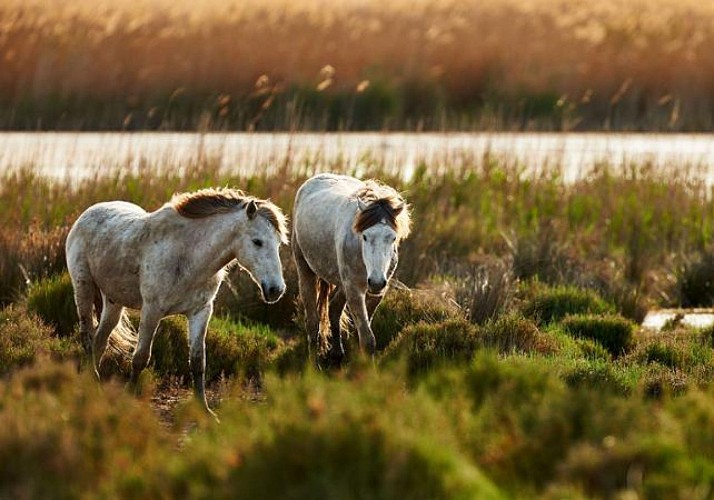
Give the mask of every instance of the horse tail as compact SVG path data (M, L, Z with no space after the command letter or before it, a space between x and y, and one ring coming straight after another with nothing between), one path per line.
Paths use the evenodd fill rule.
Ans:
M316 284L317 298L317 309L319 321L319 334L320 342L325 349L329 349L330 327L328 305L329 307L329 296L333 286L323 279L317 278Z
M125 359L131 359L136 345L138 341L138 336L133 326L125 309L121 314L120 321L110 335L108 343L108 349Z

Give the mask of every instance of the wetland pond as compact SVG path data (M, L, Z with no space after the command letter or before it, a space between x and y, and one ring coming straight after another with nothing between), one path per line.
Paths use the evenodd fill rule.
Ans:
M714 134L556 133L215 133L133 132L128 133L60 132L0 132L0 173L29 166L42 175L59 178L82 178L127 171L138 172L144 167L181 170L206 159L213 161L222 169L242 174L276 171L287 165L312 171L345 165L357 172L375 164L408 179L420 164L436 170L477 164L487 156L517 166L526 175L557 169L567 183L587 175L596 165L609 164L615 171L631 165L645 165L663 171L679 170L713 184L714 178Z

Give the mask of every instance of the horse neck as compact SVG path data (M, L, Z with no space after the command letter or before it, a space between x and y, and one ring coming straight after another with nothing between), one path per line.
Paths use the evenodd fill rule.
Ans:
M193 257L194 263L197 267L205 268L212 275L219 272L236 257L233 251L233 245L235 240L239 235L245 223L244 217L233 213L218 214L204 218L191 220L200 229L193 234L194 239L188 243L194 247Z

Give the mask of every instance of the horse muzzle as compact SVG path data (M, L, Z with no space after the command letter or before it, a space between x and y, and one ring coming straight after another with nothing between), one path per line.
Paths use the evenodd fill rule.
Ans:
M367 281L368 288L368 292L373 295L381 295L386 287L387 283L387 280L383 278L374 279L369 277Z
M271 303L277 302L281 298L284 293L286 289L284 284L280 285L270 284L263 282L261 285L261 290L264 302Z

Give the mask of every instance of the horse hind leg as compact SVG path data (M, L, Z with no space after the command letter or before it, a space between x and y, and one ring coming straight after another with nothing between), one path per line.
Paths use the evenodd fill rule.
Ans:
M299 296L304 308L306 319L306 325L308 340L308 346L315 345L319 351L319 326L320 321L317 309L317 290L318 278L304 258L297 242L293 237L293 254L298 273Z
M123 307L108 300L106 295L102 294L102 299L101 318L97 329L94 338L92 351L93 355L93 362L95 373L98 379L100 378L99 374L99 370L104 353L106 349L109 337L112 332L118 325L122 315Z
M99 290L95 283L90 279L77 279L72 275L75 302L79 321L79 327L80 341L87 355L92 355L92 346L95 333L95 317L93 311L95 301L95 297L99 294Z

